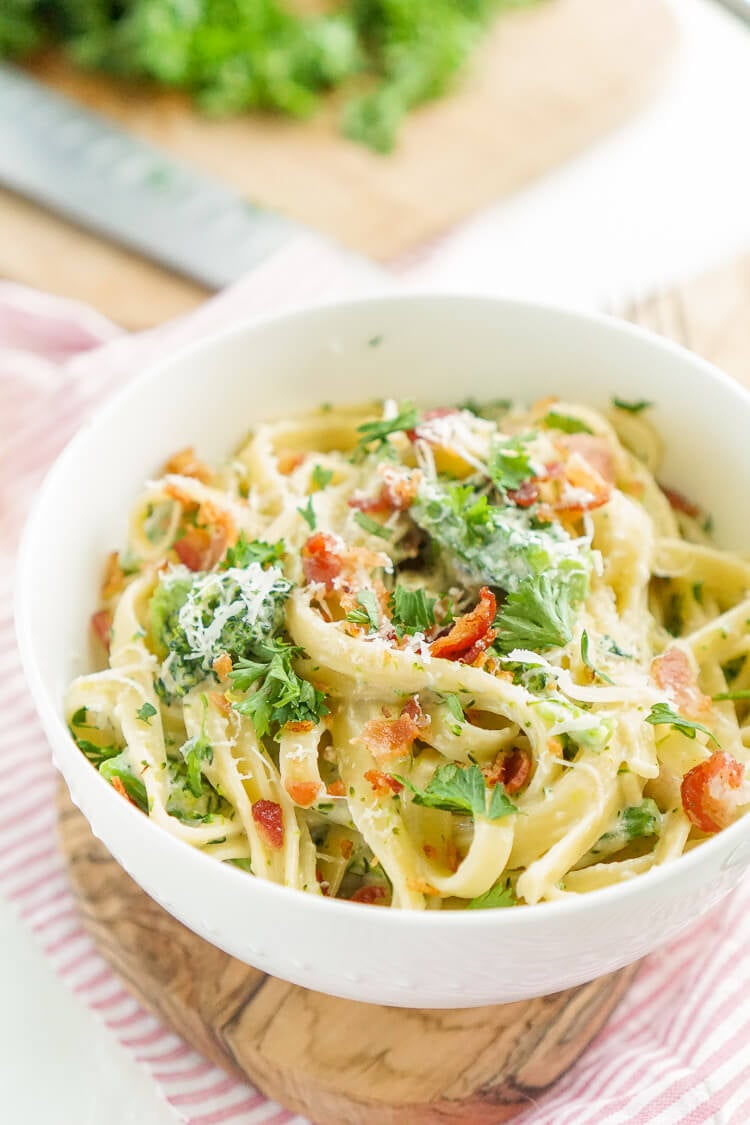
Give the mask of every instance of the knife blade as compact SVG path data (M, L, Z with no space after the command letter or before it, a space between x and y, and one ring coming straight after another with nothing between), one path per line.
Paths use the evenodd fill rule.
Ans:
M306 228L274 212L254 206L222 184L41 84L11 64L0 65L0 184L73 221L212 289L222 289L301 235L310 236ZM376 271L375 264L357 258L358 263Z

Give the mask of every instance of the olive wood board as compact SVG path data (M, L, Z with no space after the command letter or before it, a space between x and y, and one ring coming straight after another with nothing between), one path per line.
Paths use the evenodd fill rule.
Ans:
M55 53L35 62L32 73L47 84L229 184L252 201L281 212L372 258L385 262L438 234L484 205L511 192L577 153L630 116L651 95L677 40L676 25L665 0L542 0L531 7L503 13L451 94L410 114L395 152L382 157L342 137L337 130L338 103L334 98L314 119L300 123L257 114L216 121L200 116L183 96L76 71ZM206 295L200 287L78 229L11 194L0 192L0 276L87 302L126 328L146 328L197 305Z
M212 1061L232 1074L247 1077L270 1098L322 1125L497 1125L514 1117L536 1100L576 1061L603 1026L637 972L637 964L580 987L540 999L498 1006L444 1011L389 1008L336 999L279 981L239 962L192 933L149 898L111 858L61 786L59 805L62 849L84 923L105 958L142 1003ZM659 294L627 310L629 318L687 344L750 386L750 256L667 294Z

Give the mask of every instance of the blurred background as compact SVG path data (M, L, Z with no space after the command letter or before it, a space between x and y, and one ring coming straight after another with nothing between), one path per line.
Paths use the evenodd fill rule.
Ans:
M257 0L0 0L0 278L85 303L123 329L147 329L189 310L303 240L378 283L531 296L583 308L621 310L657 291L732 262L750 298L750 147L747 142L750 99L750 28L743 0L362 0L326 4ZM0 897L0 940L6 1017L0 1026L4 1103L13 1120L166 1123L176 1121L148 1075L57 977Z

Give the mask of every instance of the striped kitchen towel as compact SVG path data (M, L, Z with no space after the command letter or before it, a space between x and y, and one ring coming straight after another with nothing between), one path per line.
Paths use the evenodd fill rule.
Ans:
M93 407L146 363L234 321L326 294L360 292L373 278L352 273L352 262L321 251L318 243L304 241L185 318L132 337L81 306L10 285L0 285L0 699L5 736L0 747L0 807L11 812L0 819L0 892L13 902L60 975L150 1072L179 1117L192 1125L254 1125L302 1121L270 1102L251 1086L226 1076L150 1015L123 988L82 929L64 873L55 835L55 772L19 668L12 622L13 558L23 520L44 470ZM626 998L584 1057L542 1098L516 1119L520 1125L697 1125L701 1123L747 1125L750 1116L750 882L679 941L647 958Z

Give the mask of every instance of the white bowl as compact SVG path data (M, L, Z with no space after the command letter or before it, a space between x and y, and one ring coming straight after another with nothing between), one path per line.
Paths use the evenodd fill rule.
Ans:
M127 803L98 775L75 746L62 718L62 697L71 679L86 668L88 619L95 607L105 552L124 542L127 512L143 484L173 450L192 442L206 458L225 458L256 420L285 414L326 401L355 401L377 396L410 397L426 403L448 403L465 398L515 397L529 401L551 393L604 408L613 394L656 401L652 416L666 439L668 453L662 476L713 513L718 539L724 546L750 551L744 480L750 479L750 395L716 369L680 348L621 322L512 301L452 296L385 297L307 309L233 328L145 372L104 407L76 436L48 475L27 526L18 563L18 630L24 665L55 760L93 830L129 874L160 904L197 933L246 963L306 987L362 1001L414 1007L461 1007L517 1000L559 991L620 968L674 937L735 886L750 861L750 818L745 818L681 859L627 882L573 899L509 910L431 913L391 911L319 898L259 880L197 852L164 832Z

